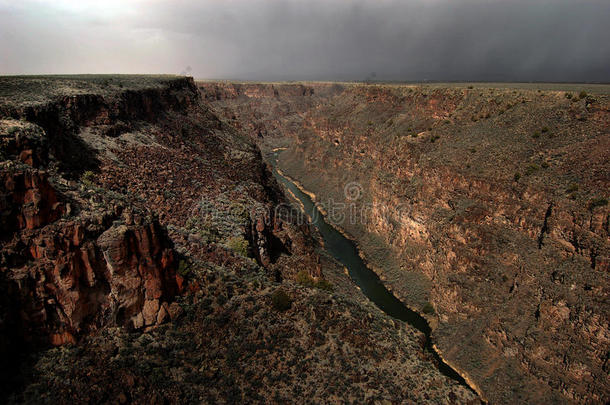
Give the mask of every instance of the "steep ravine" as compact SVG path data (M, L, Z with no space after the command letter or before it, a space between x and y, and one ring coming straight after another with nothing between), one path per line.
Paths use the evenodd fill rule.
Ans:
M424 316L400 301L384 286L376 273L367 266L364 258L356 243L337 225L330 225L323 214L323 208L319 206L315 199L315 194L303 189L301 185L281 172L276 166L278 151L269 154L268 159L273 168L273 173L277 180L287 188L292 196L297 199L312 225L317 228L323 240L323 245L327 251L347 269L352 280L375 305L391 317L406 322L424 334L425 338L425 349L432 354L441 373L469 387L478 394L482 401L486 402L483 393L463 371L459 371L444 359L439 349L434 343L431 335L432 329Z

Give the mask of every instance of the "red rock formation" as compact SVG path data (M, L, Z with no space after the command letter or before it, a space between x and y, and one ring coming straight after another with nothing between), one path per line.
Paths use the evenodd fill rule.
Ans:
M0 120L0 148L8 157L34 167L38 167L48 161L48 145L46 141L46 135L43 129L34 124L24 122L11 119Z
M174 254L169 242L156 220L148 218L135 225L120 224L111 226L97 238L86 229L91 226L85 221L59 221L33 234L21 234L21 241L26 243L32 261L18 268L3 268L8 280L19 293L20 301L14 306L19 309L26 339L36 335L55 344L72 341L79 335L106 325L125 325L137 328L156 325L168 320L170 300L179 292L176 276Z
M13 231L25 229L31 230L45 225L58 219L63 211L63 205L59 202L55 191L49 183L45 172L34 169L17 170L8 169L0 171L0 183L2 187L0 191L0 206L2 213L0 228L4 236L8 236Z
M106 267L112 305L117 315L117 322L121 324L129 324L136 328L158 324L164 322L168 316L168 300L178 292L178 284L176 280L174 252L167 245L157 222L152 221L141 225L130 226L124 225L114 226L107 230L98 238L97 243L101 248Z

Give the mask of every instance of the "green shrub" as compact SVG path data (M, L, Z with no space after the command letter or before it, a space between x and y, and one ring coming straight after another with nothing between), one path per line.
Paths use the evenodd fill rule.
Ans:
M81 179L82 183L88 187L92 187L94 186L95 174L91 171L85 171L81 177Z
M236 253L244 257L248 257L249 248L249 244L247 240L239 236L235 236L237 237L232 237L227 240L226 245L229 249L233 250Z
M549 128L547 127L543 127L541 130L542 133L547 133L549 130Z
M537 130L532 136L532 138L536 139L540 137L540 134Z
M13 127L10 127L7 131L9 135L11 135L18 131L20 129L16 126L11 126Z
M575 192L579 190L579 184L577 183L572 183L566 190L567 193L571 193Z
M589 203L589 210L592 210L598 207L606 206L608 204L608 200L605 198L598 198L591 200Z
M272 304L275 309L279 311L284 311L290 309L292 304L292 300L284 290L279 287L272 295L271 300L272 298Z
M565 96L568 100L571 99L572 99L573 95L570 93L566 93Z
M296 282L299 284L309 287L313 287L315 283L315 281L313 277L305 270L302 270L297 273L296 278Z
M542 161L541 167L546 169L547 168L550 166L548 162L544 161L543 163Z
M325 279L321 279L316 282L316 288L317 288L331 292L333 291L334 287L332 283Z
M426 302L422 308L422 312L426 314L434 314L435 312L435 310L433 306L430 302Z
M297 283L307 287L313 288L317 288L322 289L328 291L332 291L333 287L332 283L324 279L315 280L306 270L302 270L297 273L296 278Z
M177 271L180 276L185 277L191 272L191 269L186 260L182 259L179 262L178 268Z
M520 180L521 176L521 174L517 172L517 173L514 174L514 181L517 182Z
M587 93L585 91L581 91L579 94L579 98L582 99L586 98L587 97Z
M192 229L196 228L200 226L201 222L200 218L196 216L194 216L188 218L185 224L185 227L188 229Z

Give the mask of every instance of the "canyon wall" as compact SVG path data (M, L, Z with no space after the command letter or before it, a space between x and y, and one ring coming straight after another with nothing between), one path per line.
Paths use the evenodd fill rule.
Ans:
M254 138L265 152L282 146L279 164L283 171L301 183L327 209L343 210L336 224L357 241L365 257L386 284L404 303L426 314L434 326L434 337L444 357L473 381L492 403L605 402L610 396L608 347L610 342L608 312L610 252L608 193L610 186L610 100L605 87L598 87L593 94L557 89L540 91L527 86L504 87L455 85L263 84L198 83L203 94L216 110Z

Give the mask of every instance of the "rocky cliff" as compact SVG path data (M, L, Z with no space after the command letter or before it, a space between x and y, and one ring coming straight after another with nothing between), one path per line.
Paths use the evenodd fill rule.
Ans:
M608 193L610 186L610 100L605 86L591 87L588 94L577 86L536 90L535 86L397 85L319 84L295 85L200 83L200 88L216 109L242 128L266 150L286 146L279 163L283 171L300 182L327 209L344 209L336 223L358 242L363 253L390 289L407 304L425 313L435 326L435 339L445 357L472 380L492 403L604 402L610 395L607 378L610 335L608 313L610 251Z

